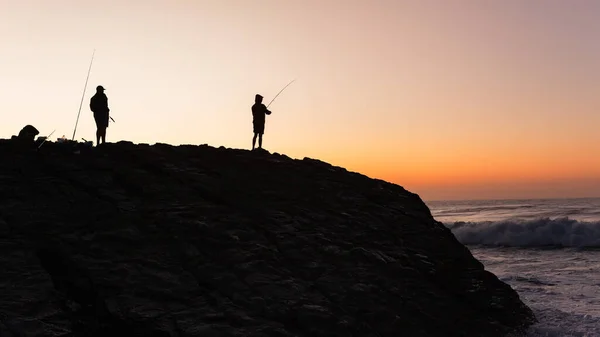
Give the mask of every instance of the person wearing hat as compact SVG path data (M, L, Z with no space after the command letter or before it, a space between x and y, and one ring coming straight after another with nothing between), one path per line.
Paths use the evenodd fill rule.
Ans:
M252 107L253 121L253 128L254 136L252 142L252 150L254 150L257 137L258 135L259 143L258 148L262 148L262 137L264 133L265 121L265 115L270 115L271 113L262 102L263 96L256 94L255 97L255 103Z
M98 146L101 139L103 144L105 143L106 133L106 129L109 123L109 110L108 106L107 97L104 93L104 88L100 84L96 89L96 94L91 98L90 103L90 108L93 113L95 121L97 127L96 136L97 141L96 145Z

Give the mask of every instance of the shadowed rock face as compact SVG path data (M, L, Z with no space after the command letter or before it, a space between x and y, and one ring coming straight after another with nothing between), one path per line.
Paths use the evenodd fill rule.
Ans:
M501 336L534 322L534 316L512 289L483 268L443 225L435 221L421 198L396 185L373 179L312 159L294 160L282 155L202 146L134 145L130 143L109 144L93 149L74 149L75 145L47 143L38 151L27 151L6 141L0 143L0 268L0 336L11 336L171 336Z

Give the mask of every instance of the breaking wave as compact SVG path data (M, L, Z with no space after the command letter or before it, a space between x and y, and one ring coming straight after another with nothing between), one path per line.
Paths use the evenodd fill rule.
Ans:
M589 222L573 220L565 217L556 219L544 218L532 220L515 220L472 222L457 222L450 224L445 224L460 242L466 245L474 245L520 247L550 247L600 248L600 222Z

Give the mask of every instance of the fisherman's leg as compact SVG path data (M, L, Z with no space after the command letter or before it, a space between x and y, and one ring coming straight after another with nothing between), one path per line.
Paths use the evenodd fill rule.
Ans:
M253 139L252 142L252 150L256 149L255 148L255 146L257 135L257 133L254 133Z
M101 133L100 128L97 127L96 135L97 143L96 141L96 145L97 147L100 143Z
M105 122L102 134L102 142L105 143L106 141L106 133L109 123L109 117L108 112L105 117Z
M259 148L263 149L262 148L262 138L263 134L261 132L259 135Z

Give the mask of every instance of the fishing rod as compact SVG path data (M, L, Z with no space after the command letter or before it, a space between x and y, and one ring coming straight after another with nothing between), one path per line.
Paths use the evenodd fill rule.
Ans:
M88 82L91 69L95 53L95 49L94 49L87 75L84 88L83 93L81 100L79 109L75 126L72 138L72 140L74 140L80 114L82 105L87 87Z
M56 130L53 130L48 136L44 138L44 139L38 147L38 151L42 146L52 135Z
M279 91L279 92L271 101L266 107L268 108L271 104L285 89L297 79L295 79L291 81Z

